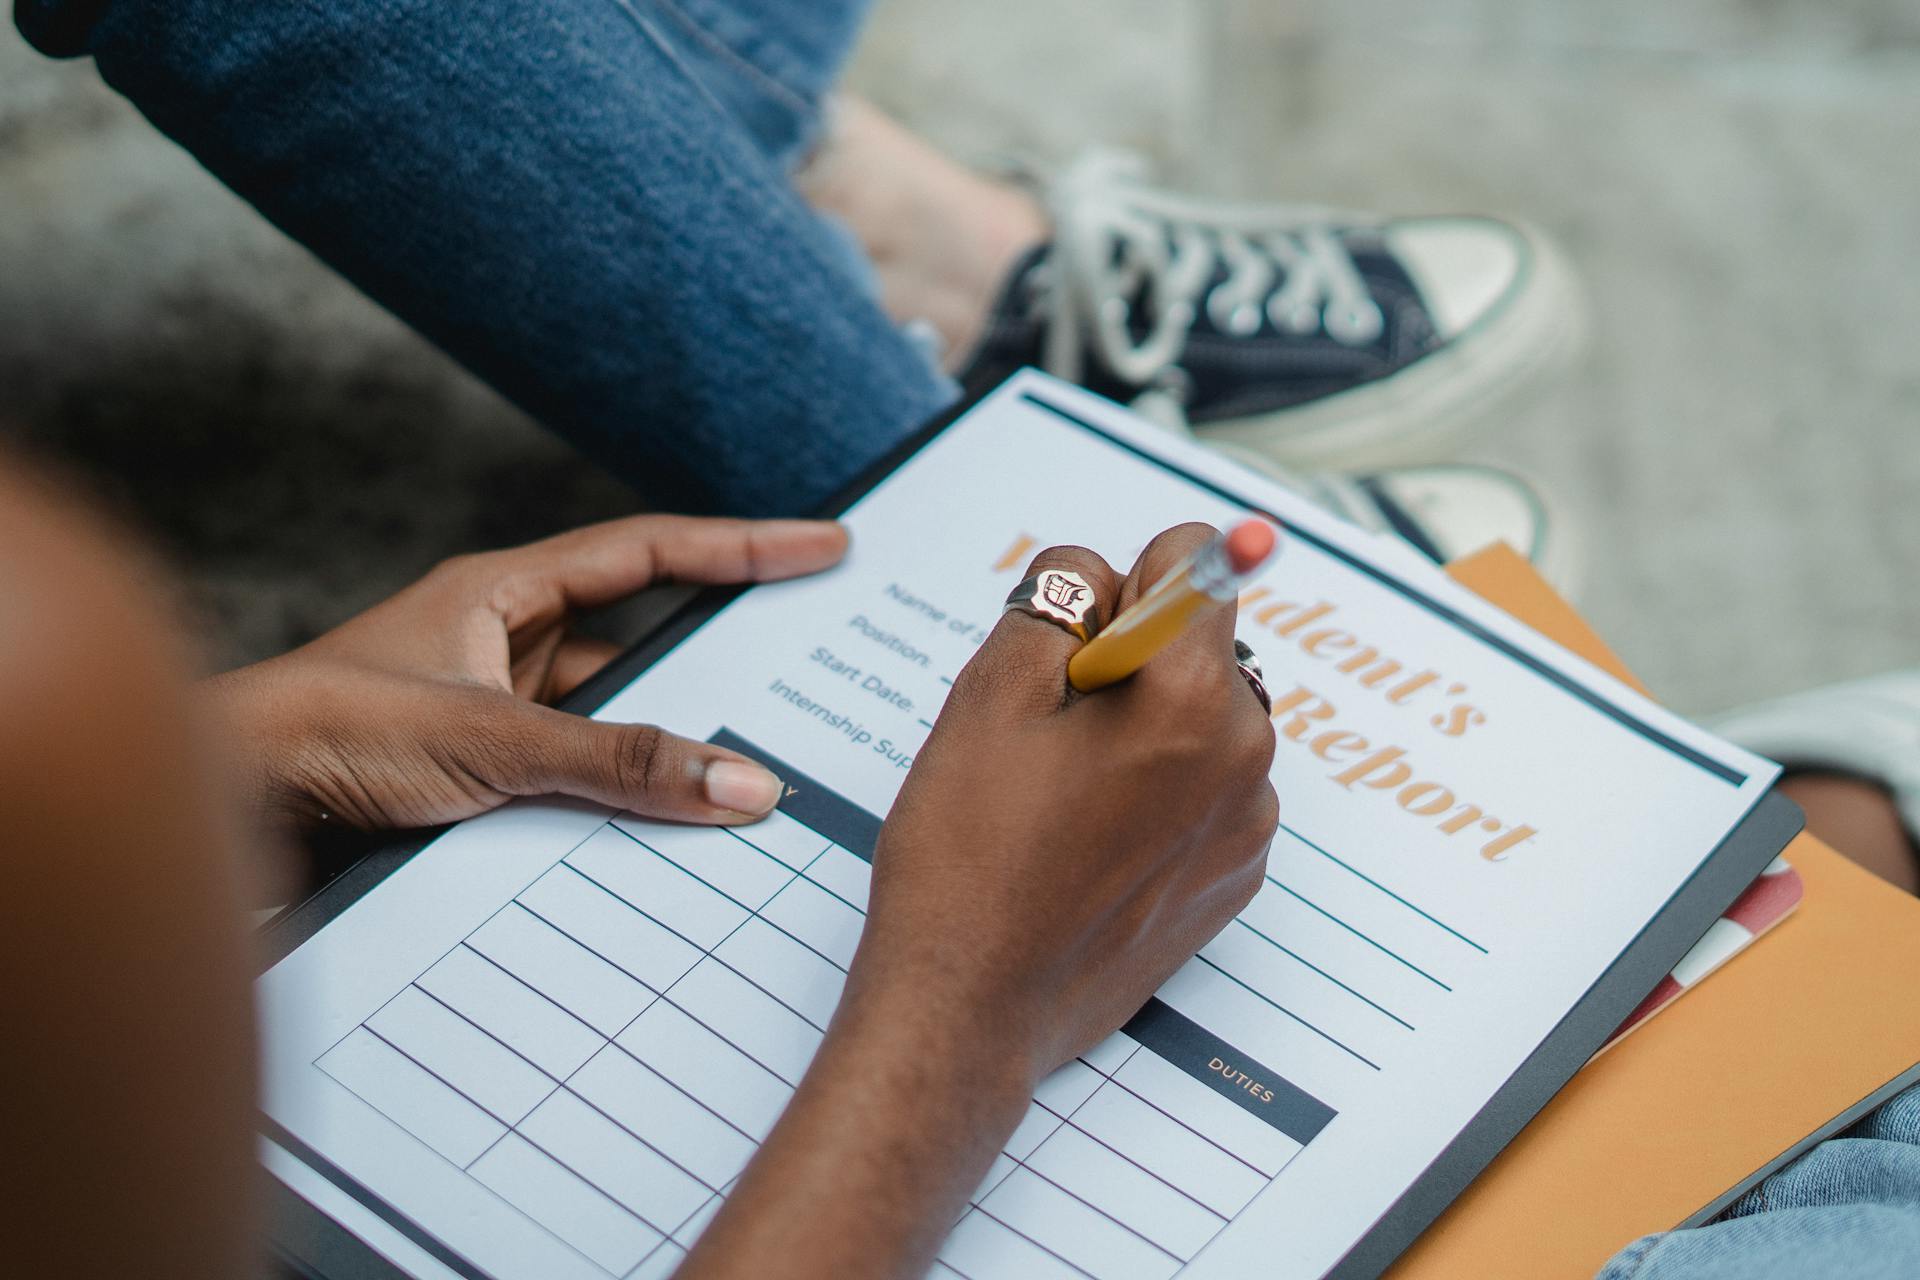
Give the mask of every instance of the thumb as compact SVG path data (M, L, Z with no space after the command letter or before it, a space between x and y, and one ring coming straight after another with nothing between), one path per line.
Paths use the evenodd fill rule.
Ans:
M773 810L784 790L780 779L757 763L720 748L686 739L652 725L607 723L529 703L516 703L515 721L499 761L505 775L490 780L497 789L518 795L565 794L613 805L650 817L705 824L736 824L760 820Z

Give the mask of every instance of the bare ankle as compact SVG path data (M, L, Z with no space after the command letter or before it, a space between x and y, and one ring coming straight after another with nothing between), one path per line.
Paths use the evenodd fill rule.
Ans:
M1920 892L1920 858L1889 793L1877 784L1849 775L1810 771L1789 774L1780 784L1780 790L1807 811L1808 831L1859 865L1910 893Z
M1003 282L1021 257L1047 237L1046 215L1030 194L962 167L861 99L849 97L840 102L832 134L795 178L796 189L811 205L842 220L862 243L880 278L883 306L897 322L929 322L944 338L951 364L963 360L978 341Z

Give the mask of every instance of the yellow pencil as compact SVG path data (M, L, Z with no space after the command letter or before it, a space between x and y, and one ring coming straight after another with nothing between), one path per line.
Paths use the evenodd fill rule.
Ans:
M1129 677L1176 638L1207 606L1234 602L1249 579L1272 557L1278 542L1276 531L1264 521L1249 518L1192 554L1071 657L1068 669L1069 682L1078 692L1089 692Z

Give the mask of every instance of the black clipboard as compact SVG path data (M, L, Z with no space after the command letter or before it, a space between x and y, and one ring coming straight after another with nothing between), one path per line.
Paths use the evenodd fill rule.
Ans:
M1759 800L1470 1122L1327 1275L1328 1280L1372 1280L1390 1266L1599 1049L1639 1003L1805 825L1800 807L1772 790ZM1614 718L1633 725L1700 767L1727 769L1620 710L1600 695L1375 565L1365 564L1239 494L1139 449L1043 394L1028 391L1024 400L1283 527L1289 535L1310 541L1473 633ZM407 1275L275 1177L266 1176L273 1252L289 1273L318 1280L406 1280ZM344 871L264 927L261 972L283 959L448 829L438 828L369 842L351 853ZM705 589L572 694L562 708L585 715L601 706L749 588ZM494 1280L262 1113L261 1134L468 1280ZM839 516L980 401L972 395L910 436L822 508L821 516ZM1705 1209L1685 1225L1710 1218Z

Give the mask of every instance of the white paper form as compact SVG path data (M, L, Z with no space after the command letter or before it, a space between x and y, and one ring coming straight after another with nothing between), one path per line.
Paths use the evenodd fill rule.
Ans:
M271 1165L282 1179L416 1274L501 1278L669 1275L780 1113L829 1020L862 923L874 836L954 677L983 638L1033 549L1063 540L1088 544L1123 568L1159 529L1189 519L1227 525L1252 507L1284 521L1283 552L1243 597L1239 631L1263 659L1275 699L1281 826L1259 896L1122 1031L1048 1080L940 1253L936 1274L971 1278L1319 1276L1339 1259L1439 1154L1760 798L1775 768L1676 719L1456 586L1402 546L1348 527L1245 472L1057 382L1026 374L984 401L847 512L854 551L829 575L750 590L661 658L598 714L654 722L766 758L793 788L768 822L730 831L662 825L575 803L523 803L459 826L403 866L261 978Z

